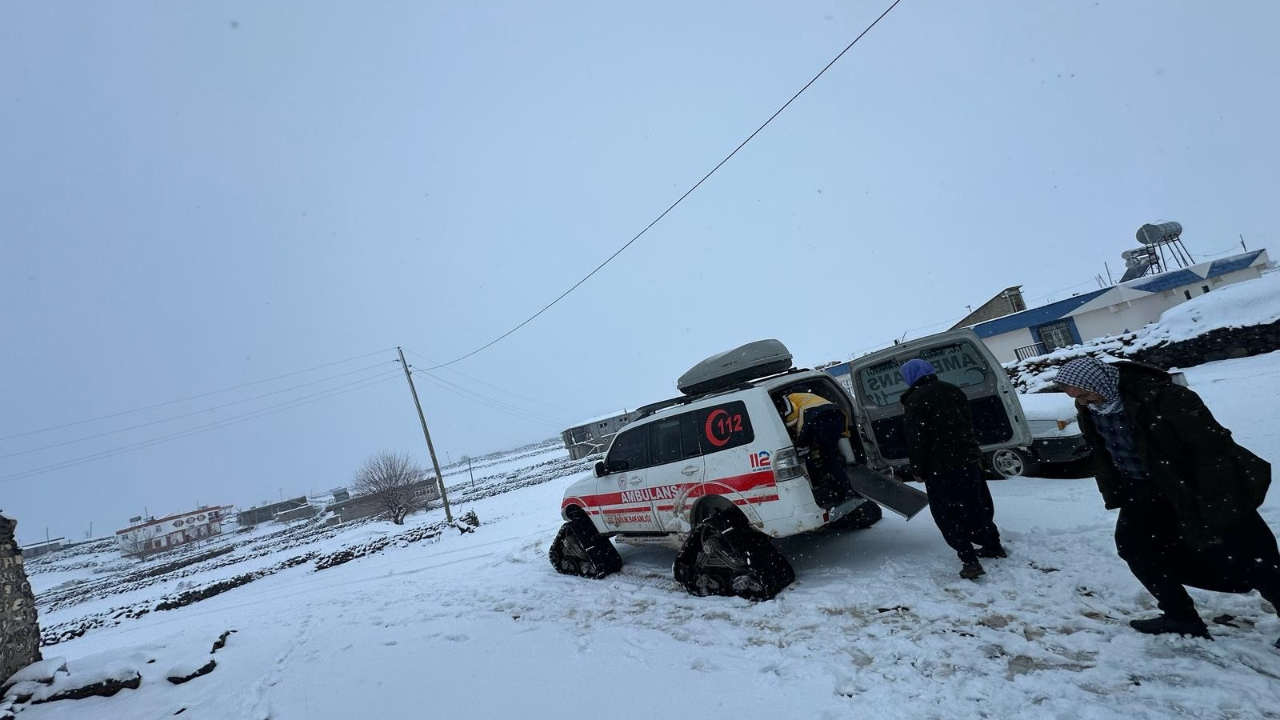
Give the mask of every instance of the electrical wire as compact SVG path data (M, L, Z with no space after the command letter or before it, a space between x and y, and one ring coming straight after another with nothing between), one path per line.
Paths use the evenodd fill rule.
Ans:
M452 367L444 367L435 360L406 348L401 348L406 352L437 367L441 367L474 382L479 383L497 391L502 392L538 405L578 415L586 415L580 411L567 408L538 400L492 384L474 377Z
M420 376L424 376L455 389L464 395L487 402L492 407L521 414L530 418L551 422L561 425L571 422L554 416L525 409L480 393L470 388L465 387L436 375L411 367L411 371Z
M0 456L0 460L73 444L133 430L204 414L237 405L343 377L381 367L382 363L355 370L243 399L215 406L135 425L29 449Z
M413 374L434 386L473 402L477 402L497 412L529 422L533 422L551 427L563 428L565 424L560 422L553 422L547 419L518 413L494 404L490 400L480 398L466 391L457 389L457 386L430 375L420 370L411 370Z
M469 352L427 370L433 370L451 365L471 357L491 347L522 328L562 300L602 269L652 228L731 159L824 74L902 1L895 1L798 91L733 150L657 217L586 275L549 303L517 325L494 339Z
M385 382L401 374L401 370L397 369L371 379L367 378L255 411L193 428L77 458L0 477L0 484L74 466L208 432L327 399Z
M353 357L263 379L154 404L72 422L0 437L1 441L47 432L152 409L239 389L305 373L378 355L396 349L392 347Z
M437 387L506 415L522 420L535 422L549 426L562 427L568 425L566 421L537 414L495 400L443 379L420 370L415 369L411 371L416 376Z

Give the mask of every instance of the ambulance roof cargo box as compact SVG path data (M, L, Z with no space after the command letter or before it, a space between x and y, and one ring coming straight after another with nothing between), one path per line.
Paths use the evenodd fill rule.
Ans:
M697 364L678 379L677 388L684 395L693 395L707 392L789 370L792 366L792 355L782 343L774 338L748 343L734 349L714 355Z

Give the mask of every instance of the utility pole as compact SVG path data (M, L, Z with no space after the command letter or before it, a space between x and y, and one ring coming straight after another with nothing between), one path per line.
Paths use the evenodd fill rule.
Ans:
M408 366L401 348L397 347L402 367L409 385L422 428L438 483L438 487L446 515L446 521L452 525L453 521L439 464L420 403Z
M474 475L472 471L472 462L470 457L468 455L467 459L468 463L468 469L472 484L473 490L475 489L475 482Z
M1247 246L1244 239L1242 234L1239 235L1241 241L1242 249L1247 252Z

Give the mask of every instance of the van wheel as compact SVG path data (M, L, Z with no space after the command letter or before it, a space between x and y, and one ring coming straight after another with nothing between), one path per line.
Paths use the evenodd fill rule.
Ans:
M1009 448L996 451L988 456L987 465L992 476L997 479L1004 479L1021 476L1032 475L1038 471L1038 465L1028 452L1020 448Z
M549 560L556 571L564 574L599 579L618 571L622 564L621 558L613 544L598 532L589 518L580 515L564 523L558 532L549 550Z
M733 510L717 513L699 523L692 531L679 552L673 566L674 578L691 594L699 596L737 596L756 601L771 599L795 579L791 565L766 536L750 528L742 514Z
M868 500L848 514L829 524L828 527L839 530L867 529L882 519L883 512L880 506L873 501Z

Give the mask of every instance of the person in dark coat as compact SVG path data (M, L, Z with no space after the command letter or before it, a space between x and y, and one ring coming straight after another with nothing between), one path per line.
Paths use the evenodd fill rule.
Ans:
M1130 621L1132 628L1147 634L1177 633L1207 638L1208 631L1184 585L1237 594L1254 590L1280 608L1280 557L1275 536L1257 512L1270 483L1270 464L1234 442L1231 432L1218 423L1196 392L1174 383L1167 372L1131 361L1107 364L1091 357L1068 362L1060 369L1055 382L1076 400L1080 429L1092 447L1096 478L1106 508L1120 510L1115 533L1117 552L1158 603L1161 616Z
M961 577L974 579L986 573L978 558L1006 558L994 520L994 504L981 470L981 453L967 397L961 389L938 378L934 367L926 361L913 358L899 369L910 388L901 396L911 471L925 483L931 513L946 542L957 554L962 563Z

